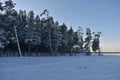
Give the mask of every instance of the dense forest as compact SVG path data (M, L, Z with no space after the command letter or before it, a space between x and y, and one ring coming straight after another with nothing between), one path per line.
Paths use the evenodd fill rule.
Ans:
M64 22L62 25L61 24L60 26L58 21L54 21L53 17L49 16L49 11L46 9L41 13L40 14L35 16L34 11L29 11L27 14L26 10L20 10L18 11L14 9L16 4L11 0L8 0L4 2L0 2L0 56L44 56L48 55L52 56L53 55L63 55L68 54L72 55L84 51L89 55L91 51L90 47L93 47L92 48L92 50L95 51L98 49L99 49L99 39L101 32L91 32L90 28L88 28L86 29L86 33L83 33L83 30L80 26L77 31L74 31L72 27L71 26L69 30L67 26ZM42 16L44 15L45 17L41 19L39 18ZM83 37L85 34L85 40ZM91 42L92 42L92 46L91 46ZM92 36L93 34L93 38Z

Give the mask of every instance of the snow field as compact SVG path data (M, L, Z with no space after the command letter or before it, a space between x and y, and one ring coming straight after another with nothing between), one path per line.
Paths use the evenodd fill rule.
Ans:
M120 57L118 56L98 56L95 55L91 56L71 56L53 57L7 57L1 57L0 60L0 80L119 80L120 78Z

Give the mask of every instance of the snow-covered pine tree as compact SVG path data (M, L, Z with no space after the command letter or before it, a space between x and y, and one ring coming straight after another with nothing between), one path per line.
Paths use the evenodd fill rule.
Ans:
M20 44L22 53L24 56L27 49L27 47L25 43L25 35L27 31L26 24L27 26L27 17L26 10L22 11L23 10L19 10L18 17L19 19L18 20L19 24L17 28L17 31Z
M52 27L54 24L53 17L51 17L49 16L49 12L46 8L43 13L40 15L43 16L44 15L46 17L42 18L42 41L41 39L42 43L41 41L42 45L41 45L43 49L43 52L49 52L51 56L52 54L52 44L51 33Z
M85 42L85 46L84 47L86 51L86 55L90 55L91 51L90 51L91 39L92 39L91 32L90 28L86 28L86 35Z
M47 52L45 53L49 52L51 56L52 51L51 53L52 49L52 45L51 41L52 43L51 39L52 41L51 36L51 31L52 33L51 29L52 31L52 27L54 24L53 19L54 18L50 17L47 19L43 18L41 21L42 27L42 37L41 44L43 45L41 45L43 49L43 52Z
M43 18L41 20L41 27L42 31L41 35L42 33L41 40L41 47L42 53L45 53L49 51L47 48L48 48L49 41L48 34L49 34L47 26L47 20Z
M13 8L16 6L13 6L17 4L13 3L13 1L12 0L8 0L4 2L6 3L5 4L4 9L6 14L9 15L15 10Z
M79 29L77 31L78 38L79 40L79 44L78 44L80 47L80 49L83 49L83 30L79 25Z
M42 33L41 27L41 23L39 15L37 15L35 19L35 27L36 37L38 37L38 38L35 43L35 44L40 45L41 43L41 31Z
M27 24L27 20L26 19L27 17L25 9L24 11L20 10L19 11L19 15L18 13L19 19L19 27L17 28L18 30L18 35L20 38L20 43L22 41L23 42L25 38L25 27Z
M64 22L60 27L61 35L61 51L64 55L65 54L67 50L66 49L68 43L67 40L68 42L68 38L67 35L68 37L67 31L67 27Z
M79 37L77 31L73 33L73 47L72 51L75 53L80 51L79 48L80 48L79 45Z
M27 24L26 17L27 19L26 10L22 11L23 10L19 10L19 15L18 13L19 17L19 25L24 26Z
M14 23L12 22L16 19L15 18L13 15L14 11L15 12L13 8L14 8L13 5L13 4L11 0L9 1L5 1L4 12L6 13L2 15L4 16L3 19L4 19L3 22L5 27L4 27L6 31L6 33L7 31L9 35L9 39L13 38L14 36L15 38L14 34L14 30L13 26L14 28Z
M97 50L98 52L98 54L101 55L100 53L100 49L99 45L100 41L99 39L101 32L93 32L94 36L92 43L92 50L96 53Z
M26 25L26 29L25 33L26 31L25 36L25 42L27 46L28 44L28 54L30 57L31 53L31 47L33 43L33 40L34 36L33 38L34 34L34 26L35 28L34 21L34 12L32 11L31 10L28 14L27 18L27 22L28 24Z
M34 23L35 25L33 29L34 30L33 33L32 39L32 43L35 47L35 52L39 53L38 52L40 48L41 42L41 32L42 32L41 28L41 24L40 17L38 15L36 16L34 21L36 21Z
M56 55L57 52L58 54L59 48L61 45L61 34L58 21L56 21L52 28L51 35L52 43L53 53Z
M54 25L54 22L53 17L49 17L49 11L47 16L48 18L48 22L47 20L48 24L47 26L48 26L49 35L48 33L49 37L49 43L50 55L52 56L53 55L52 42L51 34L53 25Z
M74 42L73 43L74 45L78 45L79 43L79 38L77 32L74 32L73 36L74 34L73 38Z
M68 51L70 54L71 56L73 46L74 44L74 38L73 40L74 36L73 37L74 32L72 26L68 31L68 46L67 44L68 48L67 46L68 50Z
M8 35L6 36L9 40L11 44L15 45L14 46L10 45L12 46L10 47L13 51L14 53L16 50L16 45L15 47L16 43L18 48L19 54L21 56L22 56L19 44L19 41L17 35L17 29L16 28L18 24L18 16L17 12L14 8L14 4L15 5L11 0L7 1L5 1L5 5L3 9L5 13L4 16L4 21L5 31L6 31Z

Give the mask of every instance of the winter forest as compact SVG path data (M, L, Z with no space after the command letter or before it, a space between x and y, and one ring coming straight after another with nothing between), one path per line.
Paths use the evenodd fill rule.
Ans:
M18 10L20 11L15 10L15 5L16 5L12 0L8 0L4 2L1 2L0 0L0 56L46 56L61 55L70 54L68 55L73 55L84 52L87 54L85 55L90 55L91 51L98 51L100 54L99 43L99 39L101 32L92 32L90 28L86 28L85 31L87 32L83 33L83 29L80 27L79 26L77 31L74 31L72 27L71 26L69 30L67 26L64 22L62 25L61 24L60 26L58 21L54 21L53 17L49 16L49 11L46 9L41 13L40 14L35 16L34 11L29 11L27 14L26 10ZM42 16L42 20L41 18ZM84 38L85 36L85 40Z

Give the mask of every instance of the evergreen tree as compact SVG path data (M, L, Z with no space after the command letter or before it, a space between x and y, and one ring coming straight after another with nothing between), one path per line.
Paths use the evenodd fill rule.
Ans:
M68 52L71 53L74 43L74 39L73 41L74 35L73 37L74 32L72 28L72 26L68 32ZM71 55L71 54L70 53L70 55Z
M35 19L35 23L34 32L34 41L36 42L33 42L35 46L36 45L40 45L41 43L41 24L39 16L37 15Z
M52 35L51 34L53 25L54 25L53 17L46 16L48 17L48 27L49 35L48 33L49 37L49 43L50 55L54 54L53 53L52 44L52 36L51 38ZM49 13L48 14L49 16Z
M92 40L91 32L90 28L86 28L86 32L85 45L86 55L90 55L90 48L91 38Z
M83 49L83 30L79 25L79 28L77 32L78 37L79 41L78 45L80 46L80 49Z
M73 44L76 45L80 44L79 43L79 38L77 32L74 32L73 40L74 40Z
M13 14L11 13L15 10L13 8L16 6L13 6L17 4L13 3L13 1L11 0L7 0L9 1L5 1L5 7L4 5L5 13L8 15Z
M10 0L9 1L5 1L4 11L5 11L4 17L4 21L2 22L4 22L5 30L6 31L8 35L6 36L9 40L12 47L11 47L13 50L14 53L16 50L16 43L18 48L19 53L20 57L22 55L20 50L19 41L17 35L17 29L16 28L18 24L18 14L16 10L15 11L14 6L15 4Z
M42 40L43 41L42 44L44 46L49 50L51 56L52 54L52 43L51 34L52 30L51 32L52 28L53 24L54 24L53 17L51 17L49 16L49 12L46 8L43 13L42 12L41 16L44 15L47 17L45 18L43 18L43 24L44 32L42 33L45 33L41 36L45 35L46 36L41 39L45 38L44 39L47 41L45 42ZM47 36L48 34L48 38ZM47 47L46 45L47 43ZM45 29L46 29L46 30L45 31Z
M27 30L28 23L27 22L27 17L26 10L22 11L23 10L19 10L18 17L20 18L18 20L19 24L17 28L17 31L20 44L21 48L22 54L25 55L25 51L26 53L28 47L27 46L25 42L25 41Z
M34 25L35 25L33 29L35 31L33 31L32 44L33 44L35 49L34 48L35 52L39 53L38 52L40 48L39 48L41 44L41 22L39 16L38 15L36 16L34 22L35 20Z
M20 42L23 42L25 38L25 30L27 23L26 17L27 19L26 11L24 10L25 11L19 10L19 15L18 13L19 18L18 22L19 20L19 27L17 28L18 30L18 35L20 39Z
M65 53L68 41L67 43L68 40L68 36L67 38L68 35L67 32L67 27L64 22L60 27L61 35L61 52L64 53Z
M58 21L56 21L52 28L52 32L51 36L52 42L53 51L54 53L58 53L59 48L61 45L61 41L60 43L61 39L61 34Z
M96 54L97 49L100 56L100 50L99 43L100 43L99 39L101 32L96 32L98 33L94 32L93 31L94 37L92 43L92 49Z
M41 22L42 33L41 40L41 48L43 51L44 52L48 51L47 46L48 48L49 42L48 34L50 33L48 33L47 20L43 19L42 19Z
M28 25L26 25L26 30L27 30L25 34L25 41L28 46L28 55L30 55L31 49L32 43L33 45L34 32L34 26L35 28L34 23L34 13L35 12L31 11L29 12L27 17L29 17L27 19L28 23L27 21Z

